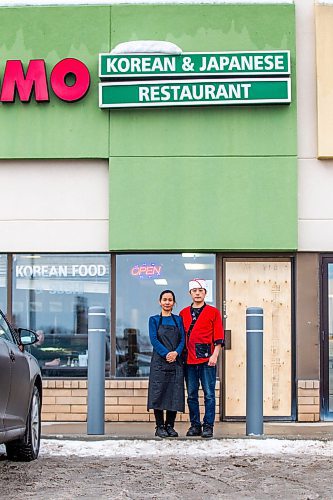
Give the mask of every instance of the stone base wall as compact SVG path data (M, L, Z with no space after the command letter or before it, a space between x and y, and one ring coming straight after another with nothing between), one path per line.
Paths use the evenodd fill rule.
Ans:
M43 395L42 418L43 422L50 421L66 422L73 421L87 421L87 380L43 380ZM147 400L148 380L107 380L105 383L105 421L117 421L122 422L131 421L136 422L155 421L153 411L148 412L146 408ZM219 421L219 394L220 390L219 383L217 380L216 389L216 421ZM186 407L186 413L177 415L177 420L182 421L188 421L188 411ZM203 397L202 391L200 391L200 406L202 415L204 414Z
M320 420L320 391L319 380L298 380L297 385L297 397L298 419L299 422L316 422Z

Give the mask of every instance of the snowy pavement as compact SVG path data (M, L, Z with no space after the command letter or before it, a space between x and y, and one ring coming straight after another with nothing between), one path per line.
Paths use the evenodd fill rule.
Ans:
M4 454L0 459L0 470L1 498L8 500L68 500L79 499L118 500L122 499L139 500L200 500L204 499L229 500L309 500L333 498L333 483L331 479L333 467L333 441L313 440L292 440L264 438L201 440L203 439L149 440L115 439L91 441L65 439L42 439L39 459L28 463L8 461ZM5 447L0 447L0 456Z
M59 440L43 439L41 445L41 456L68 456L89 457L89 456L110 458L115 457L135 457L178 456L223 457L251 455L290 455L333 456L333 441L262 439L255 439L197 440L150 440L118 440L88 441Z
M182 457L190 456L207 457L231 457L273 455L304 455L328 457L333 457L333 441L313 440L260 439L253 439L197 440L121 440L107 440L97 441L54 439L41 439L40 456L54 456L65 457L69 456L86 457L102 457L106 458L127 457L136 458L147 457L147 458L175 456ZM0 444L0 456L5 454L5 446Z

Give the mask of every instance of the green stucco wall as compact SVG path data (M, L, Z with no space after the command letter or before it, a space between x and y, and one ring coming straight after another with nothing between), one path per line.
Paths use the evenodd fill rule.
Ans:
M110 113L110 248L114 250L208 250L218 251L293 250L297 245L296 104L294 5L226 5L113 6L111 13L111 47L122 41L140 39L160 39L177 43L184 51L261 50L290 49L292 58L292 104L275 106L182 108L116 110Z
M297 209L295 33L294 5L254 4L134 5L0 8L1 78L6 59L20 59L27 65L30 59L46 59L48 76L55 64L65 57L76 57L88 66L92 80L88 95L79 102L69 104L61 101L50 91L50 104L20 103L0 105L0 158L110 158L110 250L205 250L278 251L297 249ZM177 43L185 52L289 49L291 53L292 77L292 105L227 106L150 109L102 110L98 108L98 53L111 50L117 43L139 39L165 40Z
M21 59L25 69L31 59L45 59L48 77L55 64L67 57L78 58L88 66L91 76L91 87L86 97L79 102L69 103L58 100L49 85L50 103L37 103L33 100L29 103L22 103L17 98L14 104L0 104L0 158L108 158L109 140L109 125L108 114L102 112L98 107L98 52L109 50L110 38L110 7L50 7L0 8L0 75L1 81L7 59Z
M182 250L186 249L199 250L271 250L286 249L295 238L294 226L285 222L289 220L294 220L296 216L296 198L289 195L296 185L296 172L294 166L294 159L281 157L269 158L240 157L178 158L163 157L165 158L111 158L110 163L110 209L111 241L117 241L116 249Z

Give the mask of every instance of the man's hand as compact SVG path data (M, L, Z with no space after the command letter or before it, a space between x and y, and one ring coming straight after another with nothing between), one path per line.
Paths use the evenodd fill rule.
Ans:
M219 344L217 344L214 349L214 351L212 355L210 357L208 362L208 366L216 366L219 354L221 349L221 345Z
M218 357L218 355L216 355L213 353L211 357L210 357L208 362L208 366L216 366L217 361Z
M176 360L178 353L175 351L171 351L173 352L169 352L166 356L166 360L170 363L174 362Z

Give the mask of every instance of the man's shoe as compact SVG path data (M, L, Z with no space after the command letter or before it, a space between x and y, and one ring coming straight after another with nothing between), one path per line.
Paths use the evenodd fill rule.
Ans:
M201 436L202 433L201 426L195 425L191 425L191 426L188 430L186 436L190 437Z
M164 438L169 437L169 436L164 426L163 425L159 425L157 426L156 427L155 436L162 438Z
M201 436L202 434L202 438L212 438L213 436L213 426L206 424L203 425L203 430Z
M165 427L166 432L169 437L178 437L178 433L175 430L171 424L167 424Z

